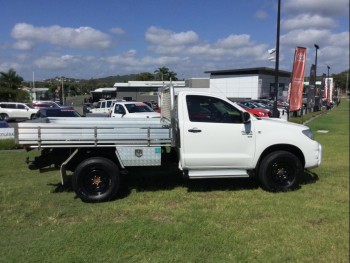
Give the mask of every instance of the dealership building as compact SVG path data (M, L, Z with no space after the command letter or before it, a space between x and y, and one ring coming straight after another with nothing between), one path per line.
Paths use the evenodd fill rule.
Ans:
M223 96L235 101L247 99L259 99L263 98L268 99L275 97L275 69L264 67L252 68L208 71L209 77L205 78L191 78L184 81L171 81L176 91L185 90L191 90L208 92ZM114 98L137 101L143 101L158 100L158 90L165 85L169 85L170 81L130 81L126 83L115 83L113 87L97 89L91 93L95 102L100 99ZM278 75L279 88L278 89L278 99L286 101L291 76L291 72L279 70Z

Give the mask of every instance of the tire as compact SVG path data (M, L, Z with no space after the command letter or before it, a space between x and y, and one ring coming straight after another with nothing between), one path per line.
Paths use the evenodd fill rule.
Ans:
M35 114L33 114L30 116L30 120L33 120L35 116Z
M116 195L118 191L120 183L120 179L118 166L113 162L107 158L99 157L93 157L88 159L87 159L80 163L75 170L72 180L72 184L73 188L77 195L82 201L87 202L98 202L109 201L113 199Z
M301 162L295 155L289 152L285 151L277 151L269 154L263 159L258 172L258 176L261 183L264 188L269 191L274 192L293 190L299 187L300 178L301 178L303 170Z
M5 113L1 113L0 115L0 119L3 120L8 121L9 120L9 116Z

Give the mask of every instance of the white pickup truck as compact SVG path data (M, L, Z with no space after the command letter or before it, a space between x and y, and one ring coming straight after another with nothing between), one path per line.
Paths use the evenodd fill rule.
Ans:
M305 169L320 166L323 149L320 144L312 139L312 133L308 127L287 122L283 120L266 118L260 119L252 116L239 106L225 98L213 94L182 91L175 97L173 87L162 90L161 103L161 118L137 119L93 118L72 118L68 119L48 118L39 122L31 121L18 124L15 130L15 137L18 143L29 149L37 148L41 150L41 155L28 162L31 169L39 169L52 165L59 166L63 184L67 176L66 171L72 171L72 185L75 192L83 201L90 202L108 201L114 198L119 191L120 173L132 166L159 166L166 160L175 161L185 177L190 179L211 178L247 177L256 176L265 190L272 191L286 191L297 187ZM167 158L170 153L174 158Z

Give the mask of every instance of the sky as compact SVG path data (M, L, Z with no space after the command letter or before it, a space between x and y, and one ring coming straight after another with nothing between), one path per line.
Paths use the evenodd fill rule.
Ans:
M277 25L277 0L94 0L62 0L58 1L36 0L0 0L1 7L0 26L0 72L6 72L12 68L25 80L41 80L57 77L89 79L146 72L154 73L158 68L167 67L172 71L176 72L179 79L210 77L206 71L264 67L275 68L275 62L269 60L270 55L268 50L276 47ZM330 68L330 74L342 72L349 69L349 0L281 0L280 25L280 48L279 69L291 72L295 48L299 46L307 48L307 59L305 75L309 76L311 64L315 63L316 51L314 44L319 46L317 53L317 75L328 74L327 64Z

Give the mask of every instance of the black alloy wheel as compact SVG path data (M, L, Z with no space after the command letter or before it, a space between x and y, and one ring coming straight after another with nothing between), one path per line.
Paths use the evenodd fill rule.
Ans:
M258 175L263 187L267 190L275 192L282 191L293 190L298 188L300 179L303 171L301 161L293 154L289 152L285 151L277 151L269 154L264 158L260 166Z
M72 182L73 188L79 198L86 202L98 202L109 201L113 199L117 193L119 188L120 181L119 174L119 170L116 164L112 161L106 158L100 157L93 157L83 161L83 162L79 164L74 173Z

